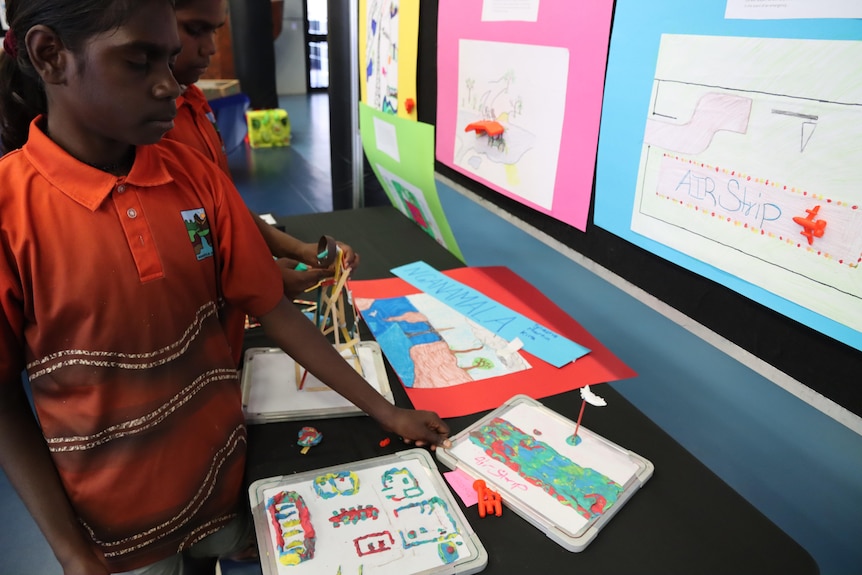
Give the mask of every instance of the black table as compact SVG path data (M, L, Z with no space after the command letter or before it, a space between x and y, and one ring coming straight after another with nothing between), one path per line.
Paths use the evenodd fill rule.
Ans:
M476 505L462 510L489 553L486 574L553 573L682 573L688 575L700 573L815 574L820 571L809 553L607 384L601 392L611 407L591 411L588 428L654 463L656 472L580 554L568 552L509 510L500 517L479 518ZM392 453L406 447L393 442L383 448L378 444L386 436L371 418L360 416L339 419L283 422L249 426L248 481L326 467ZM440 271L465 265L394 208L388 206L288 217L277 221L291 234L307 241L316 241L324 232L349 244L359 252L362 263L352 276L353 280L392 277L388 269L421 259ZM541 399L541 403L575 421L581 398L575 391ZM314 424L326 438L307 455L300 455L295 440L300 427ZM387 373L398 406L412 405L388 363ZM484 413L447 420L453 435L478 420ZM246 347L270 345L260 332L248 333ZM367 330L362 332L362 340L372 339Z

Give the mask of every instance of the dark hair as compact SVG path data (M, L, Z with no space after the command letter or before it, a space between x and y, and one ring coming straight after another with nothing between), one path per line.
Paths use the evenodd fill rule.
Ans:
M81 54L87 40L93 36L122 26L140 6L140 0L6 0L7 21L17 43L17 58L5 52L0 58L0 135L5 152L19 148L27 141L29 124L38 114L47 112L45 93L40 78L30 62L25 43L26 34L33 26L42 25L49 27L59 36L65 46L75 54Z

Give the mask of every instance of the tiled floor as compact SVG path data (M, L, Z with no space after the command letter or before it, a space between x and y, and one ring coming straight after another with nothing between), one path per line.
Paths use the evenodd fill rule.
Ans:
M309 95L285 96L280 97L280 106L287 111L291 126L291 145L287 147L253 149L244 144L229 152L229 162L236 186L251 209L258 213L271 213L276 216L283 216L332 210L330 167L328 94L317 93Z

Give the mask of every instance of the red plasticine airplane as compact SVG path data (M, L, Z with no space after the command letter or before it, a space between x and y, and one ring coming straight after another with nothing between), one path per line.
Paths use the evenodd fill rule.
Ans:
M820 208L820 204L811 209L806 209L807 217L796 216L792 218L794 222L803 227L803 229L800 233L808 239L808 245L813 244L814 237L821 238L824 234L827 223L824 219L817 220L816 217Z
M505 130L500 122L484 120L483 121L479 121L468 124L465 128L465 132L475 131L477 135L482 135L483 133L487 133L489 137L495 137L501 135Z

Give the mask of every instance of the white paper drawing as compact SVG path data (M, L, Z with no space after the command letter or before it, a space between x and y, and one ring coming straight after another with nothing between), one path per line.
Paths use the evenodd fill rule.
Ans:
M446 244L433 212L425 197L423 190L397 175L383 168L380 164L376 164L376 168L388 188L394 205L403 213L418 224L421 228L445 248ZM432 191L436 193L436 189Z
M465 538L465 531L451 508L447 497L439 493L425 468L415 460L405 460L394 466L390 463L364 469L352 469L346 466L342 471L325 473L315 479L291 482L288 477L283 484L263 491L263 502L268 522L270 543L276 556L264 558L276 568L279 575L316 575L326 573L356 574L361 573L397 574L431 572L443 572L447 565L468 560L473 554ZM339 480L349 485L349 489L328 487Z
M583 440L575 446L570 440L574 428L530 405L516 405L499 419L495 419L471 432L467 440L459 441L452 449L452 453L468 468L479 471L493 489L500 491L504 501L515 497L527 507L565 531L575 534L595 518L612 509L623 488L638 474L638 465L624 450L609 446L588 429L580 428L579 437Z
M862 74L862 42L664 35L660 46L651 101L647 115L632 222L632 230L852 328L862 330L862 165L862 85L857 80Z
M398 105L398 33L399 27L398 0L368 0L367 5L366 57L365 68L366 83L368 94L368 103L372 108L391 114L397 113Z
M507 341L428 294L422 293L400 297L375 299L355 298L356 307L406 388L441 388L511 374L531 367L524 357Z
M570 52L566 48L468 40L459 41L458 102L454 156L455 164L517 196L547 209L552 208L564 117ZM478 124L489 121L493 126Z

